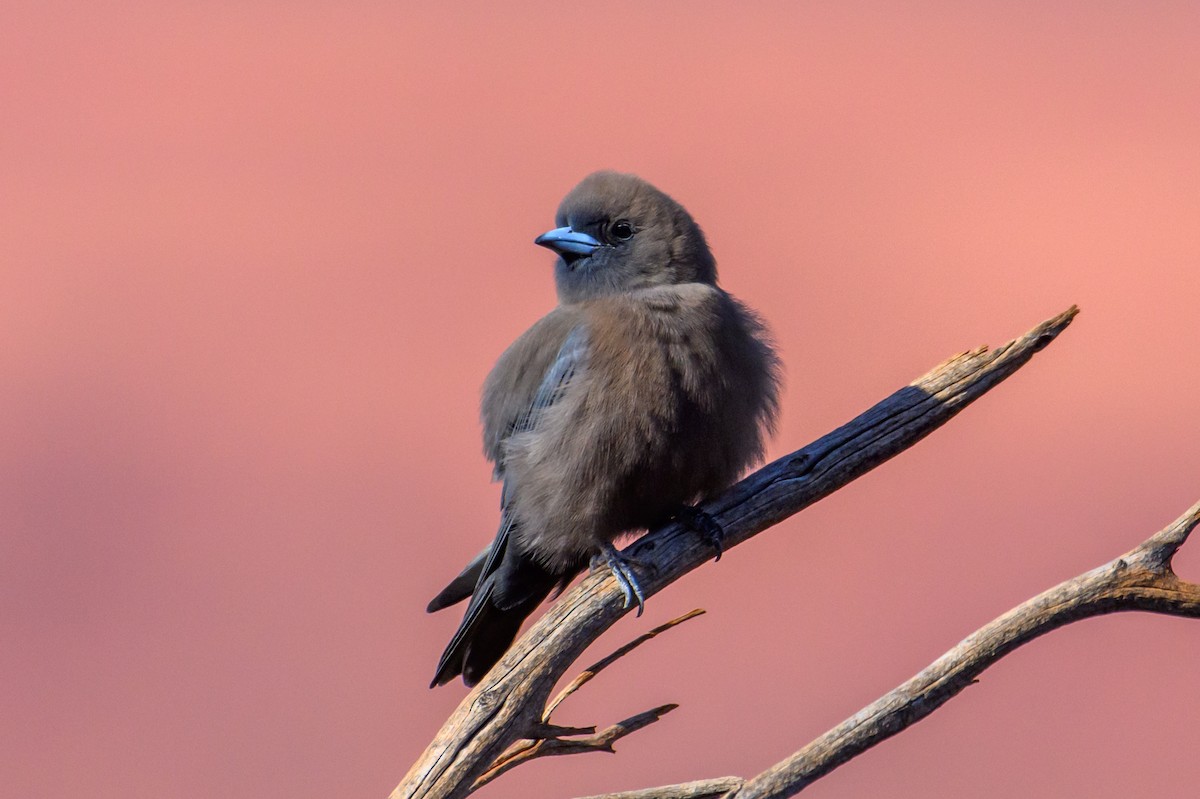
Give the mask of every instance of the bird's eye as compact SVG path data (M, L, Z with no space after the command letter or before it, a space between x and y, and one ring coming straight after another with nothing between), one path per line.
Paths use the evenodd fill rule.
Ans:
M626 220L619 220L612 225L611 232L612 236L618 240L624 241L632 238L634 231L631 223Z

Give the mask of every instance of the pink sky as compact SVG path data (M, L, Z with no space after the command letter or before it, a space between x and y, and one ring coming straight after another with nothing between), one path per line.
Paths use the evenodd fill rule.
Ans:
M13 2L0 11L0 611L0 794L16 797L381 797L389 792L464 693L461 686L425 688L458 614L424 615L427 601L495 531L497 494L478 445L477 389L499 351L554 303L550 254L533 246L565 191L601 166L637 172L681 200L708 231L726 286L770 321L788 372L775 456L808 443L957 351L1010 338L1075 302L1083 311L1069 331L1016 376L909 453L651 599L643 619L623 619L587 660L694 606L710 612L626 659L559 711L560 724L605 724L667 701L683 707L606 755L526 765L480 792L481 798L567 796L762 770L905 679L977 627L1027 597L1124 552L1200 499L1200 320L1200 6L1194 3L736 4L215 4ZM810 788L814 797L1119 797L1191 792L1200 781L1200 622L1125 614L1076 624L1017 651L935 715ZM1200 541L1177 558L1183 577L1200 578Z

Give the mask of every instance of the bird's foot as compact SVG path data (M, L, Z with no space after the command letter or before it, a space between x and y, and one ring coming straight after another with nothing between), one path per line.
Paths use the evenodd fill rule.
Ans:
M610 543L606 542L602 546L600 552L592 558L591 566L594 571L602 561L609 568L622 592L625 601L624 605L625 609L637 604L637 616L641 616L644 609L644 593L631 567L644 565L634 559L623 555Z
M724 550L724 531L718 522L709 514L694 506L685 504L680 506L672 515L673 519L694 532L704 537L716 551L715 562L720 560Z

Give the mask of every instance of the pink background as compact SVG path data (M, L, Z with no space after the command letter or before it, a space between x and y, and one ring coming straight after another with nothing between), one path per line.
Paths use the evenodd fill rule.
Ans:
M458 614L424 615L423 605L495 531L497 494L478 446L477 388L501 348L552 305L551 255L531 245L567 189L595 167L637 171L684 202L708 231L727 288L761 311L773 326L788 373L778 455L821 435L955 352L1008 339L1075 302L1083 311L1071 329L1021 373L911 452L652 599L643 620L623 619L591 656L697 605L710 612L625 660L560 711L560 724L606 723L671 700L682 709L619 745L619 753L530 764L483 791L482 797L565 796L761 770L914 673L980 624L1044 588L1122 553L1199 500L1200 4L1181 3L942 4L505 4L125 3L5 3L0 23L0 792L7 797L383 797L462 697L462 687L425 688ZM809 790L816 797L1125 797L1200 786L1200 622L1129 614L1082 622L1018 650L936 715L842 768ZM1182 575L1200 579L1200 541L1178 558Z

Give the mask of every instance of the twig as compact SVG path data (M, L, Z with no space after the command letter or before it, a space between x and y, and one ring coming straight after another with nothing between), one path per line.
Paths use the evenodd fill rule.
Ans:
M1070 324L1078 309L1073 307L996 350L978 349L950 360L821 439L758 470L703 507L723 528L725 548L737 545L831 493L919 441L1028 362ZM462 702L392 794L392 799L458 799L470 793L477 778L511 745L537 726L554 684L588 646L626 612L622 596L610 574L602 570L589 575L551 607L506 654ZM645 596L651 596L713 556L705 537L674 523L644 536L629 549L633 558L649 567L638 574Z
M643 712L612 725L600 732L582 738L567 738L551 737L521 742L518 746L511 748L477 779L471 790L479 788L520 764L539 757L598 752L616 753L613 745L616 741L657 721L667 713L678 708L678 704L667 704Z
M585 797L581 799L717 799L738 788L743 784L743 779L736 777L722 777L654 788L612 793Z
M704 609L695 609L652 629L619 648L578 675L542 712L541 722L530 731L529 738L516 742L506 749L474 783L472 790L476 790L517 765L539 757L597 751L615 752L612 745L615 741L656 721L678 706L673 704L661 706L617 723L597 734L595 728L571 728L550 724L550 716L564 700L585 685L600 672L641 645L662 633L704 613ZM584 735L590 737L565 740L567 735Z
M550 716L564 700L577 691L604 669L642 644L662 633L676 626L705 613L704 609L697 608L656 627L623 646L583 671L548 704L542 718L547 721Z

